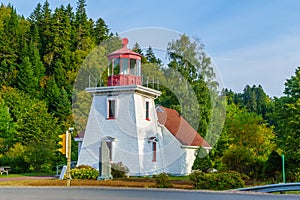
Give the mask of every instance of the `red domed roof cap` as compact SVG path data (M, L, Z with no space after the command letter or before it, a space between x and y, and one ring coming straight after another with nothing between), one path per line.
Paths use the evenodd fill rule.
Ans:
M129 41L128 38L123 38L122 41L122 48L115 51L114 51L108 55L108 58L114 58L119 56L122 55L126 54L131 55L137 56L141 58L142 56L139 54L127 48L127 45Z

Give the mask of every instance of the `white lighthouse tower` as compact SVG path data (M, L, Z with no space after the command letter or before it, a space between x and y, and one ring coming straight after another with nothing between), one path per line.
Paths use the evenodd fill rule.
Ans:
M80 154L79 153L78 165L84 164L89 165L97 169L99 165L99 149L102 141L106 141L110 152L110 160L115 163L121 162L128 167L131 175L144 175L156 173L160 167L159 165L161 157L157 156L156 143L161 135L158 129L158 123L154 101L161 93L156 90L141 86L141 55L132 51L127 48L128 41L125 37L122 41L123 47L118 50L113 52L108 55L109 63L109 73L107 87L86 88L86 91L93 94L93 101L91 107Z
M155 107L154 100L160 96L161 92L141 85L141 55L126 48L129 40L125 38L122 40L123 48L108 54L109 63L108 70L109 75L106 87L87 88L86 91L93 94L93 99L78 160L77 165L89 165L99 170L99 149L101 149L101 144L105 141L109 150L109 158L111 163L116 163L121 162L129 168L129 175L140 176L157 174L163 172L179 175L190 174L195 157L195 153L199 146L209 149L209 144L174 110L161 107Z

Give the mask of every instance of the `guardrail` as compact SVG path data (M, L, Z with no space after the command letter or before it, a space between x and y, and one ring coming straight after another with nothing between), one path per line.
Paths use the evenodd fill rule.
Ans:
M261 186L250 187L248 188L243 188L235 189L235 191L246 191L261 192L270 193L277 192L294 191L300 190L300 182L297 182L293 183L287 183L273 184Z

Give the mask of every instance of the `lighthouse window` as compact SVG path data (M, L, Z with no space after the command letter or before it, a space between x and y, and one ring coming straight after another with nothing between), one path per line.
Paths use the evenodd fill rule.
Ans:
M112 159L112 141L106 141L106 144L109 150L109 158L111 162Z
M109 108L109 116L107 117L111 118L115 118L115 101L113 100L108 100Z
M156 149L157 143L156 142L152 142L152 162L156 162Z
M108 98L107 101L107 119L115 119L117 114L117 102L115 98Z
M137 71L135 70L137 70L136 63L136 59L130 59L130 74L133 75L137 75Z
M146 120L150 120L149 115L149 101L146 101L145 114L146 112Z
M118 58L119 59L114 59L113 64L113 74L115 75L119 75L120 73L120 59Z
M122 69L121 74L125 74L124 75L128 74L128 58L122 58L121 61L121 67Z
M141 68L140 70L141 66L141 61L140 60L136 60L137 67L136 71L136 75L139 76L141 76L140 71L141 73Z
M149 141L147 142L151 144L152 158L152 162L156 162L157 154L156 156L157 152L157 144L159 141L157 137L151 137L147 140Z

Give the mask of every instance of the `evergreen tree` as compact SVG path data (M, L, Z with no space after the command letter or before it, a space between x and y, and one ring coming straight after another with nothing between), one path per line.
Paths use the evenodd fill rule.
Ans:
M96 40L96 44L99 44L103 41L109 37L109 29L105 22L102 18L99 18L96 22L95 27L94 25L93 36Z
M22 62L19 66L19 68L16 80L16 87L19 89L24 91L25 92L34 96L34 95L38 88L38 77L34 74L33 67L30 62L30 58L26 57L22 60Z
M147 59L144 55L142 50L139 44L136 42L133 47L132 50L133 51L141 55L142 56L141 59L141 63L144 64L148 63Z
M145 56L148 62L150 63L154 63L160 66L162 65L162 61L158 58L156 58L156 57L151 46L149 46L149 47L146 51L146 52Z
M19 30L18 17L15 10L10 5L6 7L2 4L0 8L0 25L1 23L0 30L0 39L1 37L0 44L1 53L0 60L0 84L3 85L10 85L13 80L14 76L14 71L18 62L18 36L17 34Z
M2 98L0 101L0 148L0 155L3 153L7 152L12 145L14 144L16 132L16 123L15 123L10 115L9 107L7 106L3 100Z

